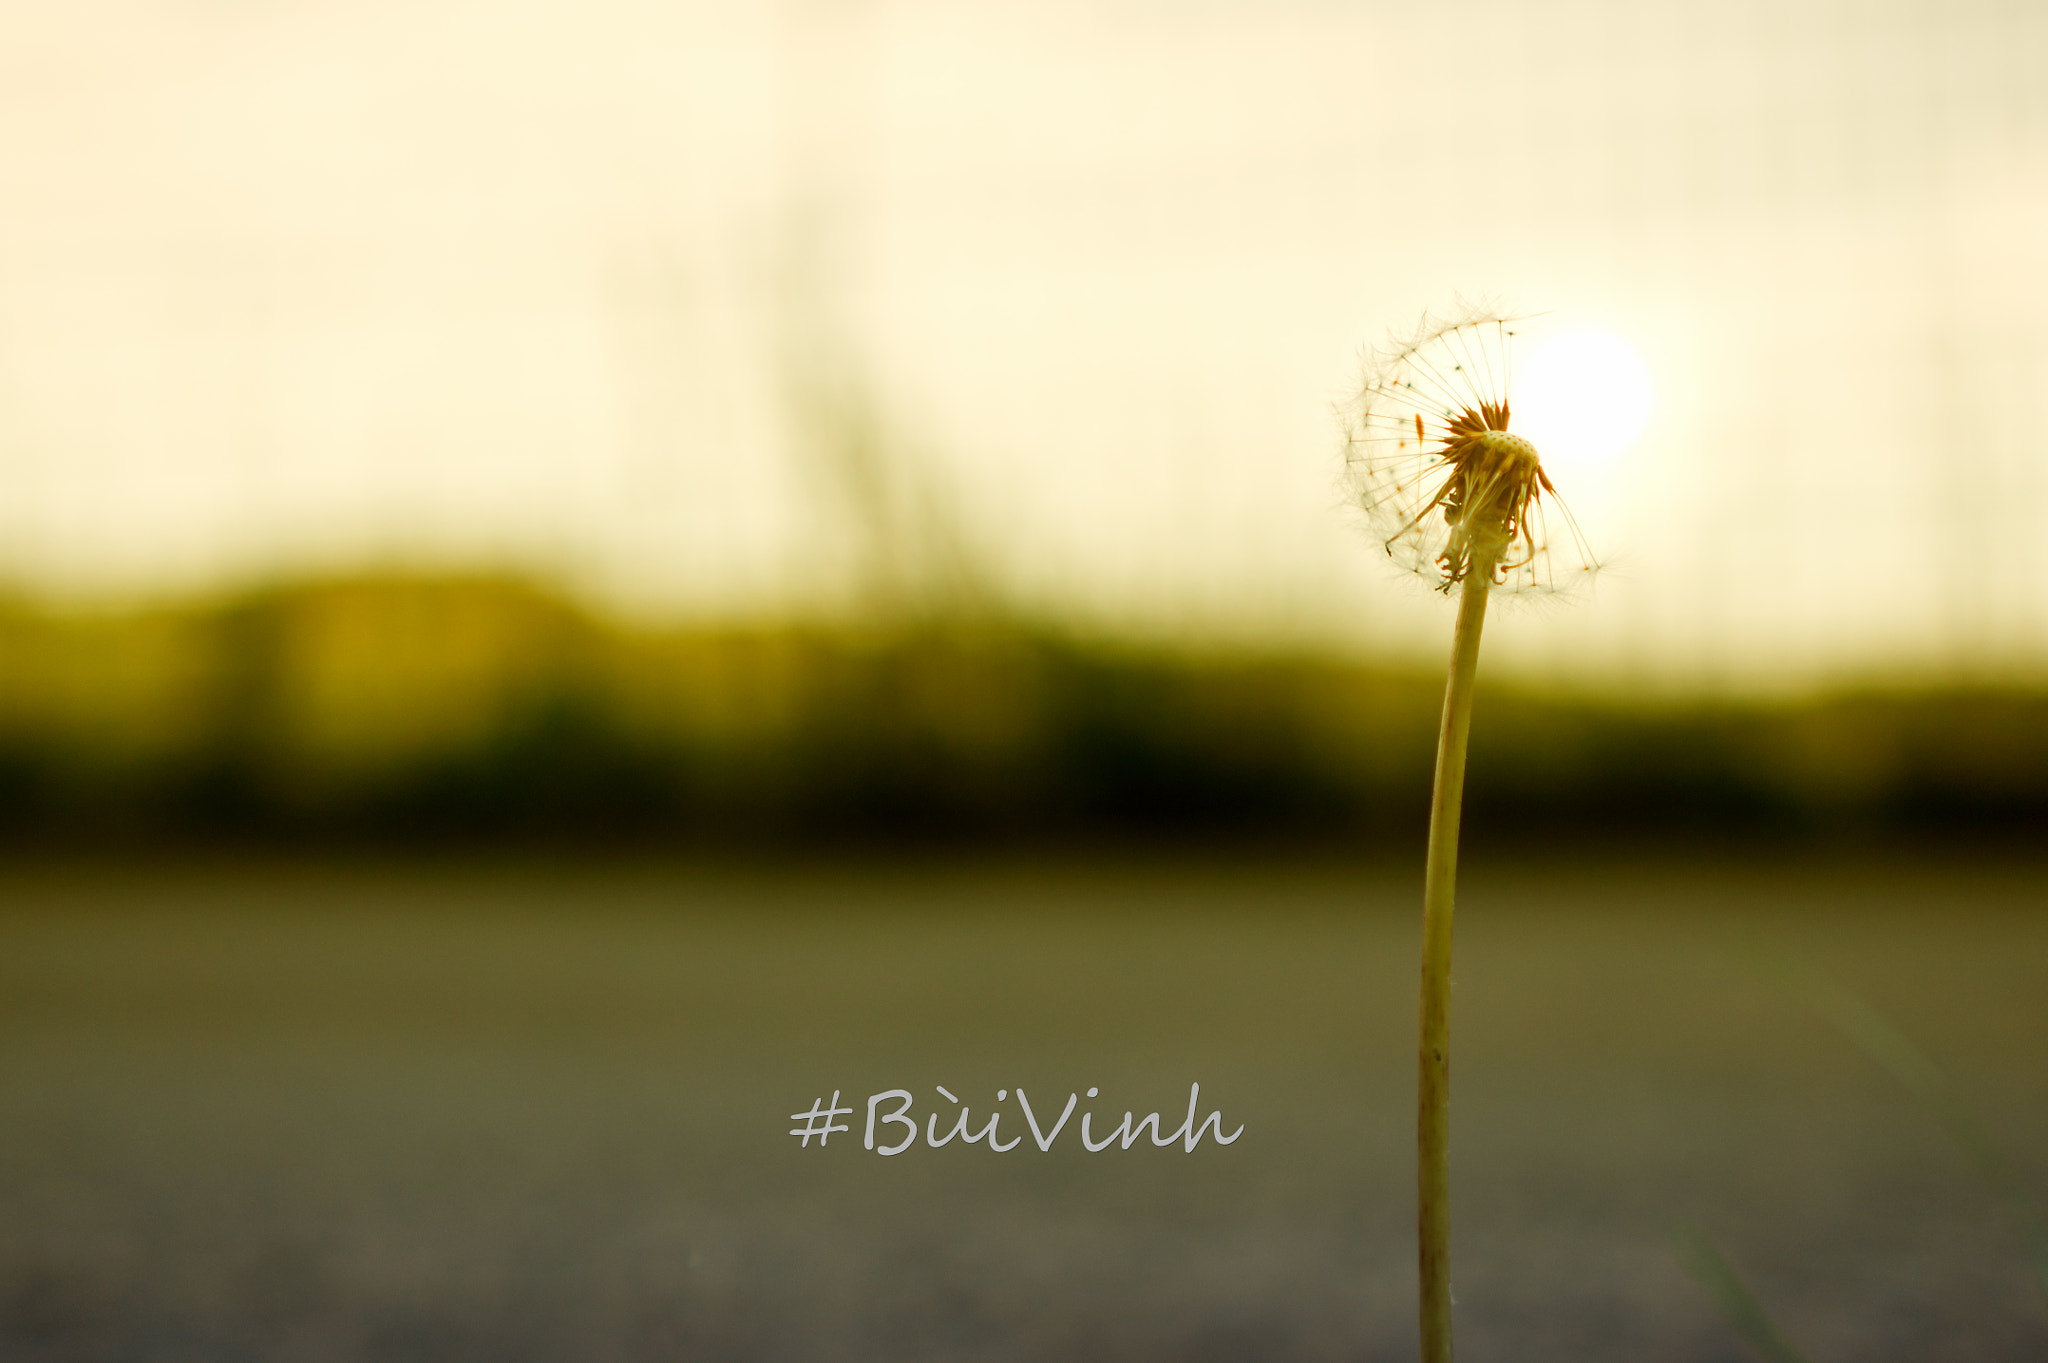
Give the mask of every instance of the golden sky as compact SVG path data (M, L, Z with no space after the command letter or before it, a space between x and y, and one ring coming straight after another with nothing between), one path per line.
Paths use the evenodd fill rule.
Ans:
M995 602L1114 628L1433 653L1449 619L1429 593L1399 583L1342 505L1337 417L1365 350L1463 293L1542 313L1535 332L1606 331L1639 354L1654 395L1640 436L1609 464L1554 470L1610 570L1587 602L1503 617L1491 646L1525 672L1687 687L1774 687L1903 670L2036 673L2048 664L2048 600L2030 538L2048 483L2035 412L2048 385L2048 9L2032 3L1139 4L706 4L88 0L0 12L0 566L31 590L116 599L369 564L500 565L549 574L627 610L668 618L830 613L870 603Z

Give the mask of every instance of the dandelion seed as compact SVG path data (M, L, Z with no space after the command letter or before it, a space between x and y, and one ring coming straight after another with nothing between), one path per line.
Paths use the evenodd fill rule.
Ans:
M1452 1327L1449 1249L1449 1021L1455 876L1468 736L1478 655L1487 601L1493 591L1536 592L1566 590L1598 567L1528 439L1510 432L1513 319L1493 312L1473 312L1448 324L1425 320L1414 337L1374 354L1348 424L1345 469L1361 506L1387 554L1446 593L1458 586L1460 596L1439 738L1426 864L1419 1028L1418 1159L1418 1243L1422 1356L1425 1363L1452 1363ZM1550 524L1552 509L1563 531L1561 551Z
M1347 411L1346 474L1352 492L1387 555L1446 594L1472 571L1475 551L1496 538L1502 546L1489 569L1493 587L1513 593L1569 592L1596 572L1599 564L1548 476L1532 443L1510 430L1514 317L1481 309L1447 322L1426 319L1411 338L1395 341L1369 357L1363 389Z

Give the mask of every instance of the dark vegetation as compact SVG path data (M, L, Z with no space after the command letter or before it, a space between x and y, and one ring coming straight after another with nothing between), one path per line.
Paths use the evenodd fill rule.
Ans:
M0 611L0 836L15 845L606 845L709 850L829 845L1170 840L1288 841L1368 854L1412 855L1423 832L1441 681L1433 672L1381 669L1322 658L1146 651L1005 623L874 631L802 629L649 632L609 626L540 591L503 581L370 579L270 590L218 605L99 618L60 617L17 605ZM2048 690L1972 690L1844 695L1799 705L1638 707L1495 688L1482 694L1475 731L1467 826L1496 846L1613 835L1664 840L2025 838L2048 817Z

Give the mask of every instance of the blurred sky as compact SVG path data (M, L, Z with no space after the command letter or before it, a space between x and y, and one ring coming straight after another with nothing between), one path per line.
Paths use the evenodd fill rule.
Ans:
M1655 389L1648 425L1612 464L1553 471L1610 570L1584 603L1505 615L1489 643L1514 668L1587 683L1750 690L1881 675L2041 675L2048 667L2048 598L2031 539L2048 487L2037 409L2048 388L2048 7L2032 1L1477 4L919 2L738 4L431 0L86 0L0 8L0 566L27 588L83 600L165 596L260 577L393 564L531 569L646 617L721 619L1001 604L1104 628L1441 655L1446 605L1399 581L1343 507L1336 407L1356 384L1361 351L1463 292L1546 312L1541 327L1612 331L1640 352Z

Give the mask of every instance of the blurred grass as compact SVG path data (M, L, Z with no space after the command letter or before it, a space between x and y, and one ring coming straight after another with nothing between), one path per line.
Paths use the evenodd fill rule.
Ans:
M1676 1235L1676 1246L1683 1264L1712 1299L1735 1330L1767 1363L1810 1363L1786 1337L1773 1318L1740 1275L1708 1237L1690 1227Z
M226 601L96 617L57 615L18 601L0 607L0 836L23 838L461 843L546 840L688 846L1227 837L1290 841L1409 856L1419 847L1441 683L1436 673L1314 657L1139 648L1002 618L898 629L635 630L603 622L536 588L505 580L365 578L266 590ZM1468 801L1475 848L1584 836L1835 838L2027 837L2048 813L2048 690L1871 691L1788 705L1634 705L1495 687L1481 696Z

